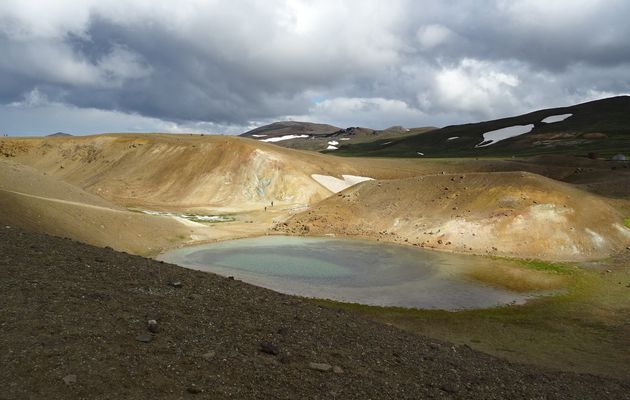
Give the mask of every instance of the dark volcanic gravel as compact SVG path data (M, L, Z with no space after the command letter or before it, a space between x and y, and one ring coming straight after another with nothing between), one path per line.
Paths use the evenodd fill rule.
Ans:
M339 311L236 281L110 250L0 226L0 399L154 399L158 398L259 399L408 399L433 398L525 399L630 399L630 383L587 375L549 371L509 363L475 351L407 333Z

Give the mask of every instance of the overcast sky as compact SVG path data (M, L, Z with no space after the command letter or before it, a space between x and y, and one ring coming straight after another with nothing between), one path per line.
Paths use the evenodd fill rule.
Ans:
M224 0L1 0L0 5L0 132L16 135L45 134L61 131L79 134L118 131L146 131L236 133L277 120L303 120L345 126L384 128L395 124L410 127L463 123L512 115L550 106L562 106L630 92L630 0L437 0L433 1L405 0L372 1L366 0Z

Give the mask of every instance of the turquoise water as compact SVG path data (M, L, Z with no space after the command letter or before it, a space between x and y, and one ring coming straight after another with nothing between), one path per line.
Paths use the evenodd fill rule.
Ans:
M246 282L288 294L373 305L439 309L455 309L482 308L511 303L521 304L534 295L514 292L482 284L467 277L466 271L479 265L508 263L505 261L431 251L405 246L390 245L365 241L325 238L274 236L265 236L183 248L166 253L158 259L190 268L234 277Z

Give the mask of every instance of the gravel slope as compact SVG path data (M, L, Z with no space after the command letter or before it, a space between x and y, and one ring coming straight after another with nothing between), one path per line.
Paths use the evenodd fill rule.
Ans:
M508 363L469 349L416 336L348 314L233 280L62 239L1 226L0 231L0 395L0 399L105 398L145 399L149 398L366 399L466 398L497 399L630 399L630 383L592 376L550 371ZM157 333L149 332L149 320L157 320Z

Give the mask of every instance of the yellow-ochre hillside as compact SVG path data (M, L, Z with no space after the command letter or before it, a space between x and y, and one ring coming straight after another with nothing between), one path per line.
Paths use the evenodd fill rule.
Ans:
M89 243L147 255L185 244L283 232L312 235L337 234L375 239L464 253L557 260L580 260L607 257L630 243L630 230L624 226L623 201L595 195L629 180L627 170L610 171L610 166L601 162L570 158L518 160L347 158L285 148L251 139L226 136L148 134L110 134L81 137L0 139L0 198L4 220L13 224ZM170 216L169 218L129 211L157 210L177 213L230 214L233 222L209 225ZM600 176L615 183L601 185Z

